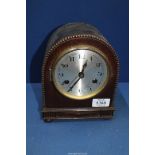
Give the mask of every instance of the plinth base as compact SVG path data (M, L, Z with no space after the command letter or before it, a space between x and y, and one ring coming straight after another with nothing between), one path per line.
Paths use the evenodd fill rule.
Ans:
M105 108L43 108L43 110L42 112L44 121L49 122L56 119L91 119L95 118L108 119L112 118L114 110L114 107L107 107Z

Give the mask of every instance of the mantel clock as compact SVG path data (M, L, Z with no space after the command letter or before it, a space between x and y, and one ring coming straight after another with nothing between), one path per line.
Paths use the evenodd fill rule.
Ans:
M67 119L98 118L102 118L107 119L113 117L114 107L114 92L116 87L118 76L118 59L116 54L113 48L98 30L94 27L90 25L83 23L69 23L59 28L53 33L49 39L47 46L44 60L42 68L42 81L43 103L43 110L42 108L43 119L46 121L50 121L56 119Z

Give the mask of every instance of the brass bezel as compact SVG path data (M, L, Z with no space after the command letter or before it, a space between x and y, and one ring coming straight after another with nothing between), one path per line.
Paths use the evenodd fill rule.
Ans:
M50 68L52 72L52 81L54 85L58 92L66 97L70 98L71 99L79 100L83 100L91 98L100 93L105 87L108 82L108 81L110 77L110 64L108 59L104 53L97 48L93 46L85 44L81 45L73 45L69 47L64 49L60 54L55 56L54 58L51 62L51 66ZM87 95L81 96L76 96L68 93L58 85L57 86L56 80L54 75L55 69L55 67L60 59L66 54L79 49L91 50L92 52L96 52L98 54L104 59L107 66L107 78L103 84L97 89L93 92Z

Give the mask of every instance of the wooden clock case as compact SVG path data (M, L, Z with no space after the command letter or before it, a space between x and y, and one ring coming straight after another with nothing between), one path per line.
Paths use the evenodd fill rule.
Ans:
M42 87L43 101L42 116L45 121L50 121L56 119L73 119L94 118L102 118L107 119L112 118L114 110L114 92L117 84L118 74L119 65L117 56L113 48L108 42L100 33L96 28L90 25L82 23L70 23L72 24L67 24L59 28L52 34L47 45L46 51L42 68ZM78 47L82 45L89 46L99 49L106 56L110 71L110 75L107 83L104 89L98 94L92 98L81 100L77 100L68 98L59 93L55 87L52 81L51 77L51 73L52 65L57 56L65 49L73 47ZM92 99L94 98L110 98L110 107L92 107Z

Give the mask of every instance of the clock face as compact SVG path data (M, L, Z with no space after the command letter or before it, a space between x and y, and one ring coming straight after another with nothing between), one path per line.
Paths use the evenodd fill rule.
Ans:
M72 51L68 52L58 59L56 64L55 65L53 73L53 78L54 84L58 91L65 96L74 99L78 99L80 100L90 98L94 96L104 89L108 79L108 67L106 62L104 56L96 52L86 49L79 49Z

